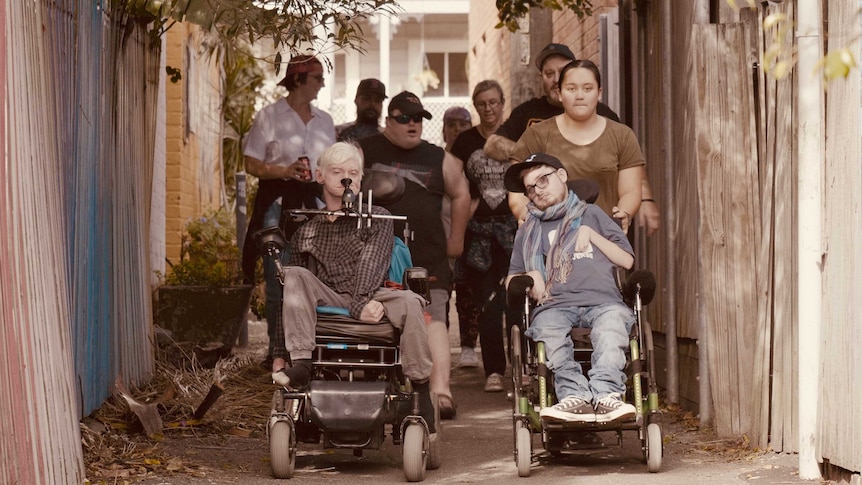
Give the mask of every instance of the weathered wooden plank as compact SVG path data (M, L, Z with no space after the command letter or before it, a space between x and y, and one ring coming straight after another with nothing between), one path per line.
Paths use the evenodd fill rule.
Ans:
M674 233L675 248L672 248L676 275L676 284L674 289L676 296L676 323L679 337L700 338L698 331L699 325L699 291L700 285L696 284L699 274L698 237L697 174L696 157L697 143L695 129L697 115L693 109L684 109L682 115L682 134L674 168L675 180L665 182L673 184L676 196L675 219L673 226L667 228ZM685 73L688 80L684 85L684 106L695 107L701 84L695 81L701 62L695 47L701 34L692 31L690 53L687 59Z
M749 147L750 158L747 164L754 173L753 183L756 189L752 191L750 201L756 217L753 222L755 263L754 267L755 283L756 320L754 326L748 328L754 333L750 349L753 373L751 377L750 405L751 419L749 438L753 446L765 448L769 442L770 384L771 307L772 303L771 277L772 261L773 164L764 159L765 149L763 141L765 130L762 122L763 104L763 76L759 66L759 54L762 50L761 39L762 26L757 10L748 8L740 11L740 26L743 30L744 56L741 72L749 79L740 86L745 102L741 120L748 119Z
M718 306L707 285L706 271L715 267L713 257L716 247L715 240L720 241L724 236L715 212L703 212L704 201L711 198L704 195L701 181L709 178L711 184L718 185L712 173L718 164L721 139L720 126L709 126L711 115L718 109L711 104L719 97L712 94L713 84L722 75L718 67L717 26L694 26L692 40L695 70L693 79L696 86L694 127L697 150L695 166L697 171L694 179L697 183L700 224L698 229L699 255L698 288L703 299L701 303L710 322L707 334L710 376L713 395L714 421L717 429L733 428L733 412L728 396L732 395L728 379L716 378L728 368L728 351L721 345L727 341L727 329L710 323L722 318L712 310Z
M744 56L745 40L743 28L735 24L710 26L714 33L700 37L694 48L703 50L703 62L698 62L697 84L699 88L696 125L698 154L697 159L700 220L700 254L702 262L702 290L709 333L710 371L715 407L716 430L724 434L750 433L752 421L751 402L763 398L753 388L754 347L758 334L757 322L755 255L757 245L758 201L752 115L752 97L747 87L750 80Z
M858 418L858 411L862 405L862 354L858 350L862 340L862 318L857 309L862 293L862 225L862 175L859 110L862 103L858 70L845 80L829 82L826 100L825 148L826 154L824 202L823 319L821 330L821 379L819 393L820 399L820 449L822 457L832 464L857 473L862 472L862 422ZM860 52L858 14L858 1L832 1L828 10L828 50L849 47L858 57Z
M793 277L794 273L796 236L794 211L797 150L794 123L795 117L796 71L786 78L777 80L770 76L766 77L768 91L767 102L767 159L774 167L774 211L772 228L773 266L771 274L773 291L772 385L771 410L771 447L777 451L798 451L798 441L796 425L798 415L796 358L797 334ZM785 13L792 23L794 18L792 1L779 5L771 5L764 14ZM767 42L772 42L775 34L775 29L762 33ZM793 45L792 33L789 29L782 41L788 45Z

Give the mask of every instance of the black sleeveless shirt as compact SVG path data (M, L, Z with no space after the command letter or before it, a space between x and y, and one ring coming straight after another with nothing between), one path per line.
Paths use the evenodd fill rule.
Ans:
M446 239L441 218L442 202L445 191L443 169L444 149L423 140L420 145L411 149L403 149L394 145L381 133L357 140L365 155L365 181L374 172L382 172L399 176L404 182L404 194L392 202L374 198L372 203L386 208L391 214L407 216L409 227L413 232L413 241L408 241L414 266L421 266L428 270L430 278L430 287L448 289L450 284L451 272L448 261ZM403 238L404 221L395 221L395 235ZM368 189L363 182L363 193Z

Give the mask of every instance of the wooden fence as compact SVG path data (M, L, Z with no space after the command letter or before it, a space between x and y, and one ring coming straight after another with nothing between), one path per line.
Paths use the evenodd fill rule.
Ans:
M769 32L763 32L761 20L769 12L746 12L739 23L695 25L692 32L690 58L692 77L687 105L691 110L692 137L684 140L694 148L698 207L698 287L707 330L707 350L715 429L723 436L747 435L754 446L794 452L798 446L794 432L796 371L793 286L794 205L793 189L797 153L792 138L795 90L792 76L778 82L763 73L760 56ZM792 5L782 7L792 17Z
M826 95L825 142L826 156L824 196L825 202L823 276L824 285L821 339L820 389L799 392L816 392L820 399L820 454L827 462L856 473L851 483L862 484L862 421L858 417L858 410L862 408L862 352L858 351L862 343L862 318L857 305L862 299L862 189L862 141L860 112L862 101L859 67L847 78L830 82ZM858 0L829 1L827 46L829 50L848 48L860 59L860 6Z

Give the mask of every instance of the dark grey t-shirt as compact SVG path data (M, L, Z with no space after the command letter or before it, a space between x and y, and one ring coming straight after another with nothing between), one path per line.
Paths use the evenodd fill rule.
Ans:
M536 309L536 313L544 309L556 307L589 306L613 302L622 303L623 301L614 279L614 265L597 247L593 246L590 251L565 255L573 261L572 270L565 283L554 283L551 287L550 299ZM598 207L589 203L580 224L588 226L632 255L633 250L627 238L618 225ZM517 231L509 271L510 275L525 273L525 267L523 254L525 234L522 227ZM542 223L543 240L542 251L546 258L551 245L558 236L562 219Z

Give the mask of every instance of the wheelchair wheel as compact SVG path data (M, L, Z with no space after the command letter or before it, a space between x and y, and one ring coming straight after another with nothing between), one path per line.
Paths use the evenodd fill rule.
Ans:
M425 477L427 461L427 455L424 450L426 438L426 434L424 426L417 424L411 424L406 427L403 439L402 449L403 459L403 466L405 477L408 482L416 482L423 481Z
M516 442L516 463L519 477L529 477L532 457L532 436L531 430L520 420L515 422Z
M294 472L296 456L296 438L292 423L288 421L281 420L275 422L271 427L269 431L269 438L271 465L273 476L280 479L284 479L291 478Z
M663 453L661 428L658 423L651 423L647 426L646 441L646 455L648 471L652 473L655 473L659 471L661 467L662 455Z

